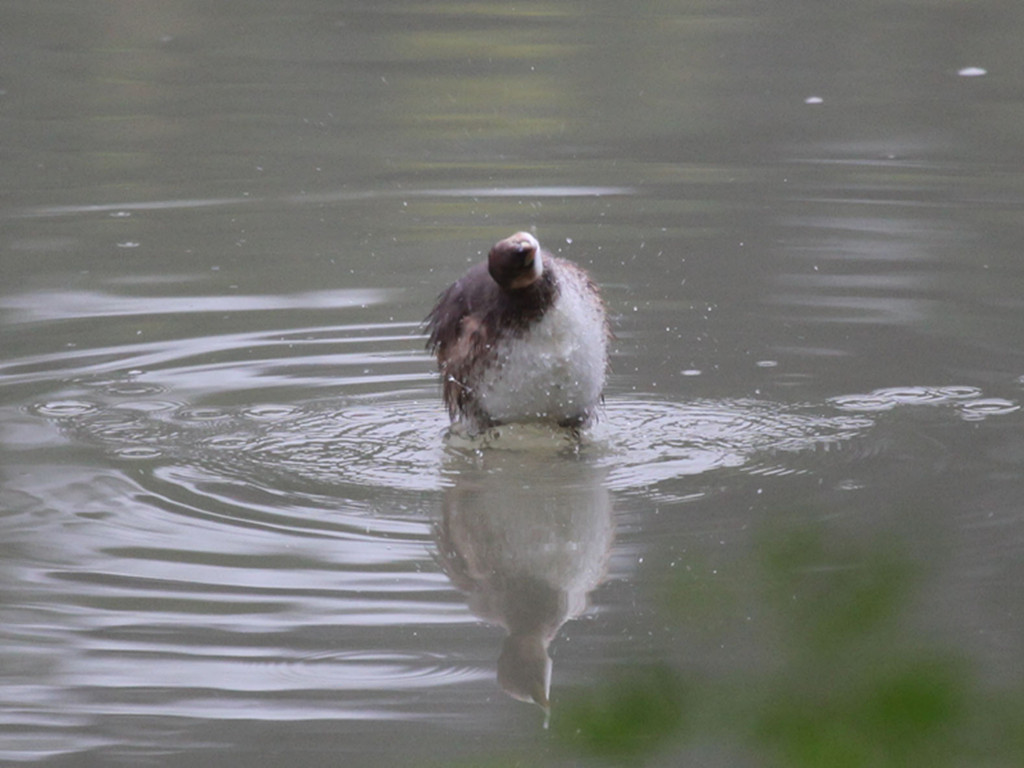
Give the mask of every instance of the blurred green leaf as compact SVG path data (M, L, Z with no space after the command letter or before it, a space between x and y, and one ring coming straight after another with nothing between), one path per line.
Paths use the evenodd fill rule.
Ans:
M910 657L890 659L882 666L856 666L856 674L831 679L825 669L813 687L785 675L776 680L763 706L753 740L778 755L780 765L807 768L834 766L910 766L926 763L930 766L943 766L955 751L967 695L965 670L956 661Z
M684 680L669 663L621 671L602 684L571 694L553 708L555 739L578 755L627 764L694 743L745 747L752 763L790 768L902 768L974 765L996 768L1024 765L1024 694L1017 680L1000 692L981 679L965 657L949 652L910 620L918 587L926 580L927 564L909 556L900 537L861 538L816 522L822 515L807 514L797 522L775 523L757 538L752 556L741 563L702 567L701 553L692 553L691 567L673 575L672 588L680 594L665 596L666 615L681 625L713 626L725 645L738 617L756 616L762 662L733 672ZM731 579L710 579L717 570L729 570Z
M585 691L578 691L566 701L559 703L552 724L556 738L584 753L615 758L636 757L655 751L683 731L688 688L673 669L662 664L621 671L610 681Z

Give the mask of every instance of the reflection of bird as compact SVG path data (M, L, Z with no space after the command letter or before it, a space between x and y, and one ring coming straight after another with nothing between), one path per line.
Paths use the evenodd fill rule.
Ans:
M508 632L498 662L498 683L513 697L548 708L551 673L548 645L564 622L581 614L587 605L587 594L603 580L613 535L611 496L603 486L603 471L582 459L516 451L489 450L479 465L453 457L450 467L456 484L445 494L442 518L436 529L441 565L456 587L467 593L470 610L485 621L505 627Z
M443 381L443 396L452 420L461 422L473 433L496 424L515 422L547 422L568 427L584 427L594 418L604 384L607 365L608 324L598 290L586 272L578 265L545 252L530 233L520 232L493 245L486 262L476 265L442 294L425 322L429 335L428 348L436 354Z

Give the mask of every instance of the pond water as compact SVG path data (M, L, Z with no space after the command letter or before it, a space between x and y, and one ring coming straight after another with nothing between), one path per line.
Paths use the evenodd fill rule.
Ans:
M407 2L97 2L8 4L0 12L0 119L4 137L0 192L0 762L54 765L588 765L1020 765L1024 757L1024 260L1024 102L1020 99L1024 6L1010 0L845 3L828 8L797 2ZM500 429L479 443L452 440L420 326L436 295L501 237L528 228L552 251L585 265L602 287L616 336L602 420L578 442L537 429Z

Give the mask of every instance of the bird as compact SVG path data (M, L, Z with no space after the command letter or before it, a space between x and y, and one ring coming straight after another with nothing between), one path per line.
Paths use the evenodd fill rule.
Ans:
M442 396L452 423L474 435L502 424L540 423L578 431L592 424L597 417L608 370L608 349L611 333L606 311L596 283L581 266L543 250L535 236L522 230L494 244L486 261L477 264L441 293L424 323L428 335L427 349L435 355L442 381Z

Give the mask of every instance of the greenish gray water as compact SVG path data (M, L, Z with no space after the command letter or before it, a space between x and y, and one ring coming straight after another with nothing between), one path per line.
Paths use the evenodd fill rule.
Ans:
M1020 765L1023 749L1024 441L1021 436L1024 339L1022 47L1024 8L1013 2L692 3L128 2L6 4L0 10L0 270L0 761L52 765L577 765L613 761L665 765ZM617 334L604 416L580 450L555 437L506 430L484 448L446 443L437 382L418 327L437 293L499 238L527 227L556 252L584 264L602 286ZM547 676L550 653L550 728L528 699Z

